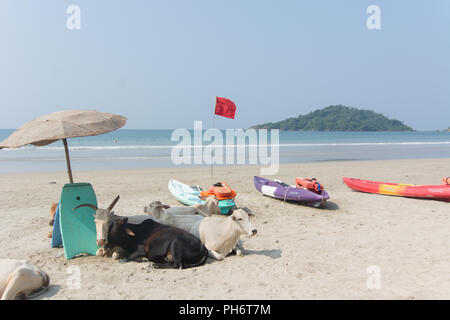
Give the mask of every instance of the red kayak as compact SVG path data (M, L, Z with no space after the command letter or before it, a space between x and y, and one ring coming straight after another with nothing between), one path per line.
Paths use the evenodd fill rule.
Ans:
M418 198L423 198L450 202L450 184L434 185L424 185L402 184L390 183L373 181L350 178L342 178L345 184L352 189L363 192L390 195Z

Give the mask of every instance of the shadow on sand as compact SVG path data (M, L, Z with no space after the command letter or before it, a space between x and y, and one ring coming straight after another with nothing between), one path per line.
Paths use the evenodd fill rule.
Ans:
M339 210L340 208L335 202L331 201L327 201L323 207L316 208L317 210L332 211ZM301 203L294 201L285 201L285 203L287 203L291 204L295 206L309 208L314 208L313 206L309 206L303 203Z
M258 251L254 250L242 249L242 251L244 255L244 257L247 255L261 255L269 257L273 259L277 259L281 257L281 252L283 252L279 249L261 250ZM209 257L207 260L206 264L221 262L213 258ZM227 259L227 257L233 256L237 255L233 252L224 257Z
M243 250L244 255L261 255L269 257L273 259L277 259L281 257L281 249L260 250L258 250L260 251L243 249L242 252Z
M239 207L239 209L241 209L245 211L245 212L249 214L252 213L253 213L251 209L247 207Z
M331 211L339 210L340 208L336 203L331 201L327 201L322 209L322 210Z
M46 290L46 291L32 298L29 299L32 300L41 300L45 298L50 298L56 295L61 287L60 285L54 285L50 284Z

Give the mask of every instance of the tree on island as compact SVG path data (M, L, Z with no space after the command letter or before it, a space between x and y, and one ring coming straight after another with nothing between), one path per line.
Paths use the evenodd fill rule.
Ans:
M278 129L286 131L415 131L400 121L395 119L390 119L382 114L369 110L363 110L351 107L340 105L333 105L322 109L316 110L305 115L300 115L295 118L290 118L276 122L271 122L251 127L253 128Z

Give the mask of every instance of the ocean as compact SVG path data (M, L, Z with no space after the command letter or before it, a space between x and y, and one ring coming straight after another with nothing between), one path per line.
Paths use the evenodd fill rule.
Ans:
M438 158L450 158L450 132L314 132L281 132L279 134L279 163L286 163L329 161L401 159ZM99 170L173 167L177 166L188 167L207 166L207 163L175 165L171 157L172 148L180 141L171 141L172 130L139 130L121 129L113 132L97 136L68 139L72 167L73 171L82 170ZM62 142L58 142L42 147L27 146L17 149L0 149L0 173L43 172L66 171L65 157ZM0 129L0 141L4 139L11 134L14 130ZM249 144L247 140L245 150L245 155L248 160ZM210 142L203 141L203 146L207 146ZM239 152L235 146L236 156ZM223 136L227 134L222 130Z

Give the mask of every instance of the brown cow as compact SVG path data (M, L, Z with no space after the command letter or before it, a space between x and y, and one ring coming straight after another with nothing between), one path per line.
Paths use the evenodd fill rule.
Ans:
M52 202L50 208L50 217L49 224L52 228L53 229L54 222L56 211L57 211L58 203L54 202ZM47 236L48 238L52 238L52 231L49 232Z

